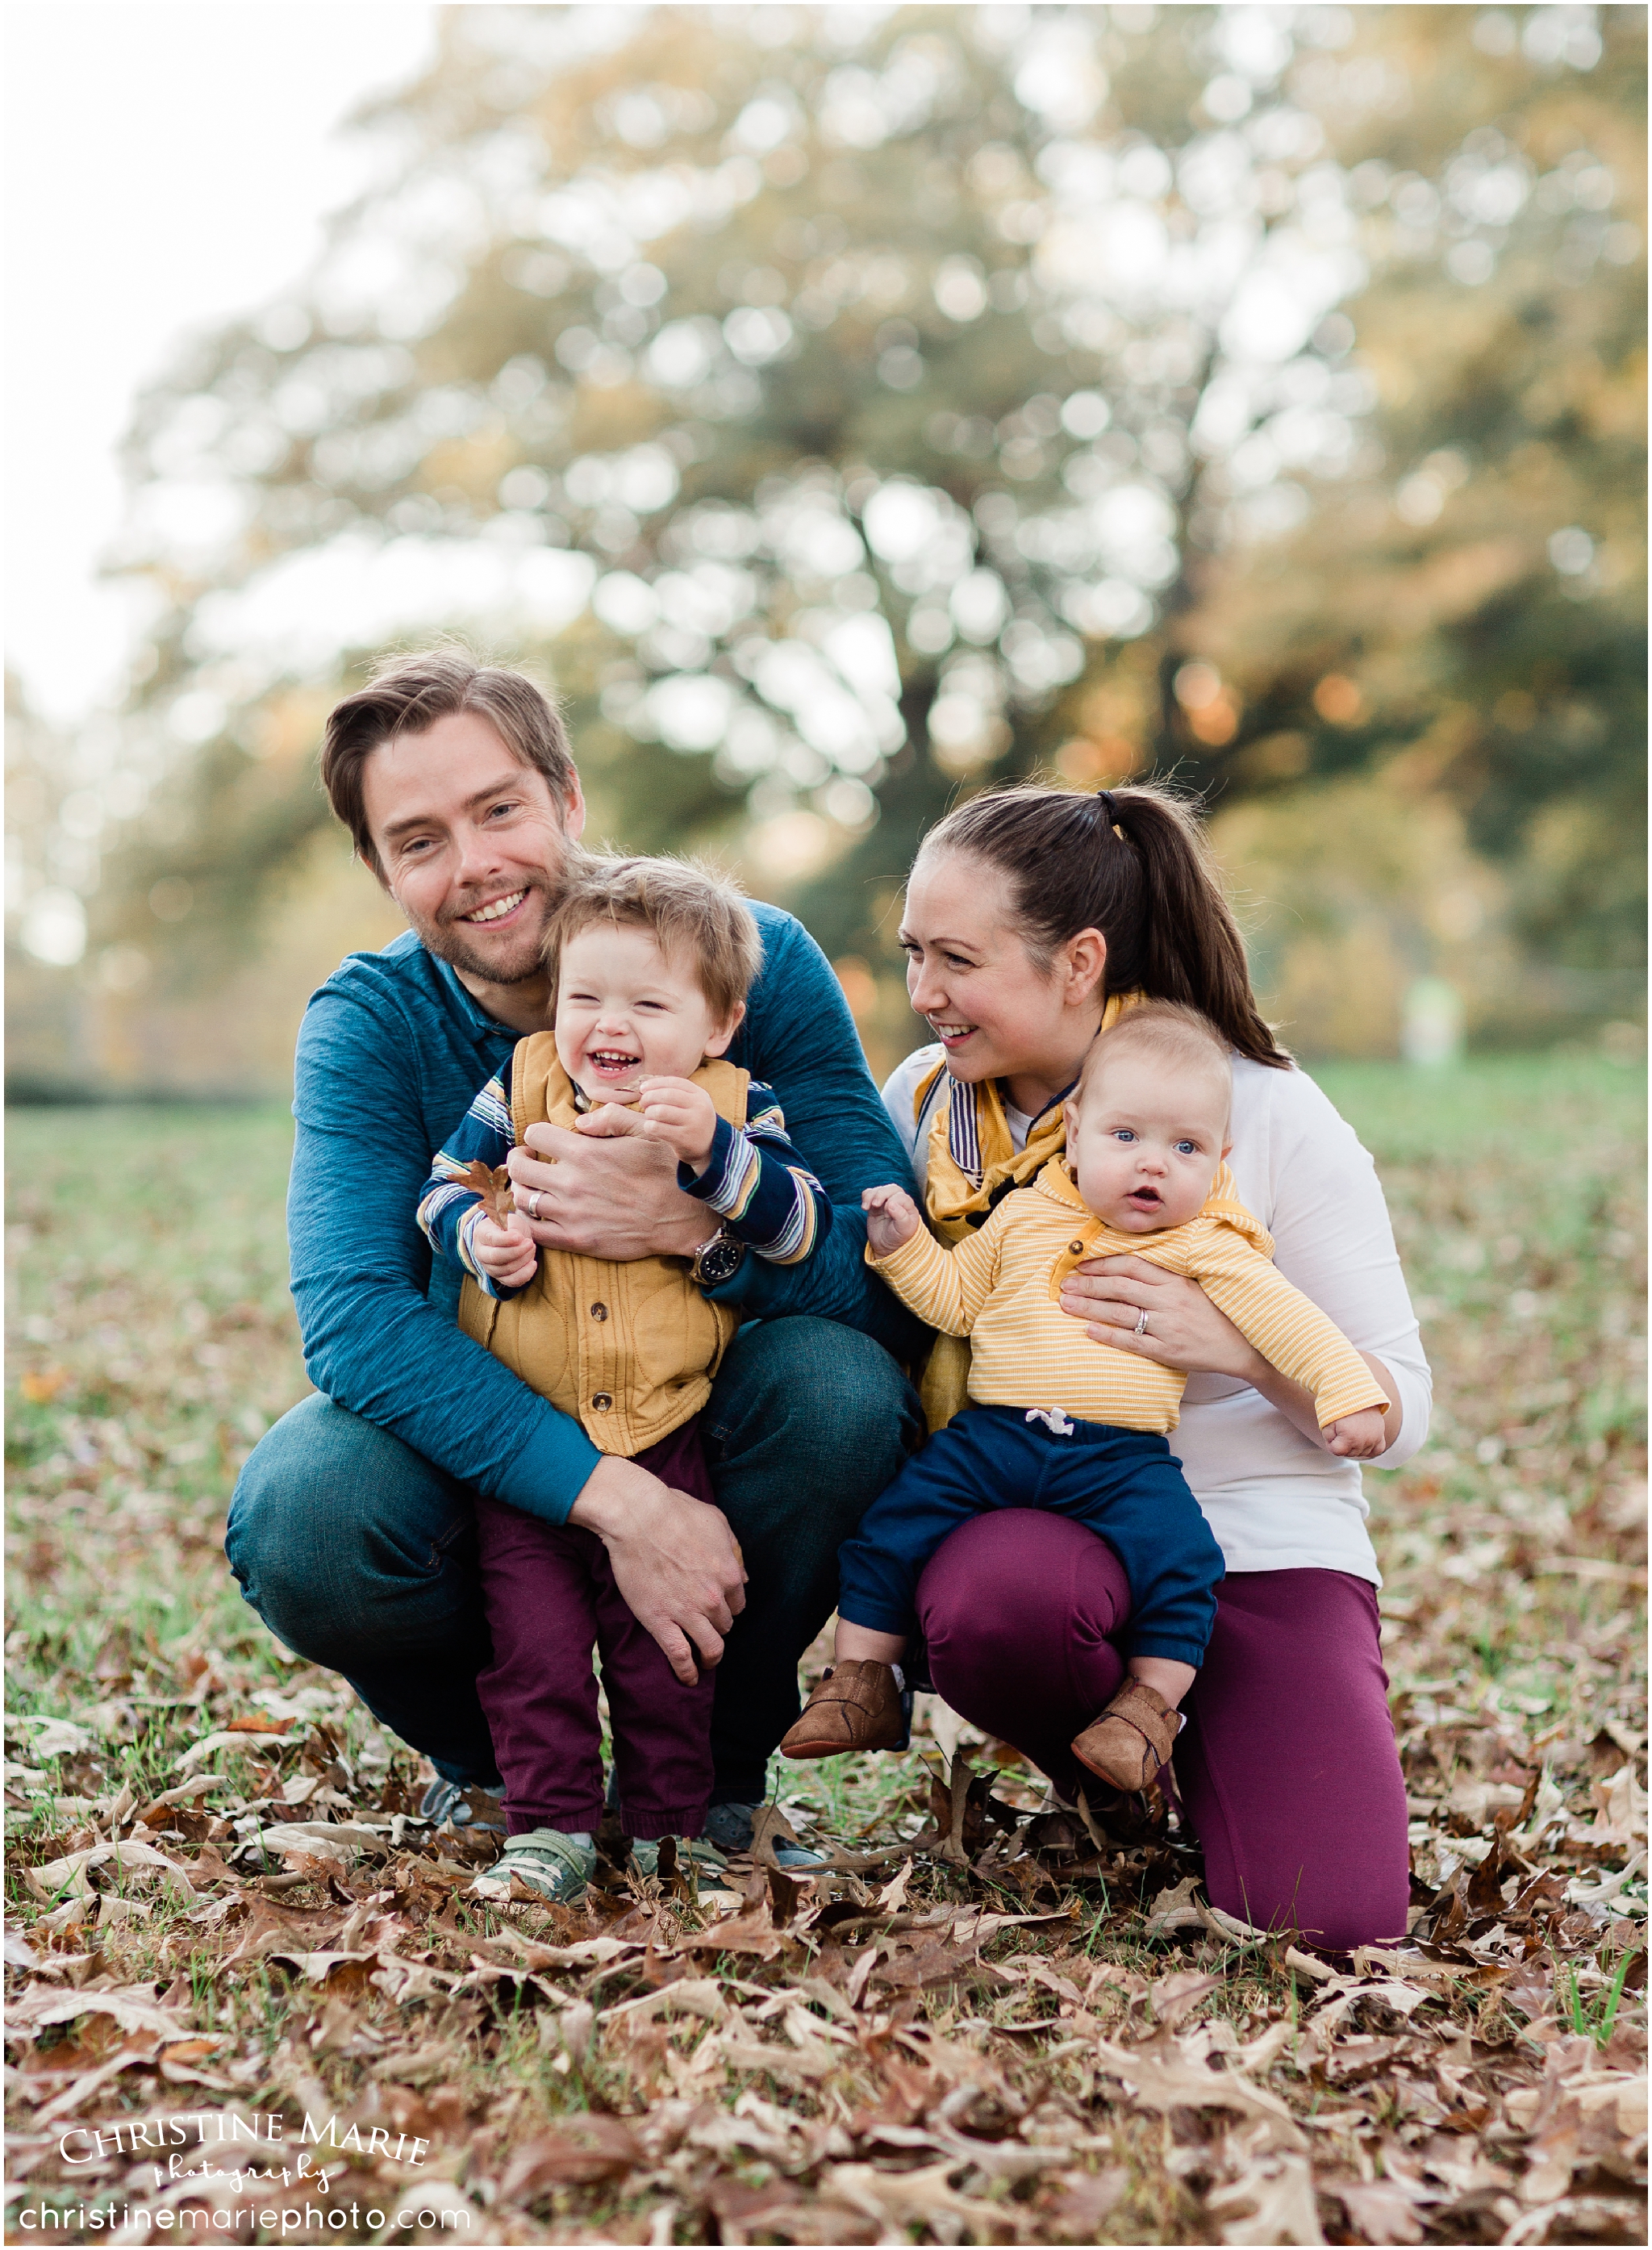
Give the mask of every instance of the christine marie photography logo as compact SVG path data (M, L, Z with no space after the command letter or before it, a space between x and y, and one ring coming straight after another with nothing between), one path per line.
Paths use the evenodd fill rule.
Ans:
M93 2190L75 2205L32 2201L17 2209L13 2224L22 2235L166 2235L242 2234L254 2227L276 2240L372 2229L407 2236L465 2229L471 2219L444 2184L429 2203L421 2201L416 2175L429 2155L428 2138L306 2113L296 2132L280 2113L196 2111L67 2127L59 2136L58 2155L69 2175L122 2162L129 2167L122 2191ZM408 2184L386 2194L381 2177L374 2200L340 2197L350 2168L327 2158L354 2156L408 2171Z

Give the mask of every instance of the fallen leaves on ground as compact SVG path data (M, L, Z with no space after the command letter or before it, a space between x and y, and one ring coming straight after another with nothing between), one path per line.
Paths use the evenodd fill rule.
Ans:
M361 2205L396 2240L398 2215L444 2210L487 2242L1547 2242L1644 2240L1646 1791L1635 1616L1637 1440L1621 1411L1634 1336L1596 1318L1628 1190L1617 1177L1570 1247L1536 1241L1518 1168L1468 1159L1411 1173L1402 1154L1385 1167L1415 1283L1435 1294L1436 1439L1403 1478L1374 1485L1396 1715L1412 1813L1413 1922L1405 1943L1331 1962L1212 1908L1189 1841L1148 1810L1108 1829L1046 1803L1036 1775L932 1700L920 1708L917 1756L808 1769L719 1889L609 1867L580 1910L481 1894L493 1846L418 1817L424 1775L336 1681L277 1651L229 1588L214 1541L237 1454L234 1402L273 1377L279 1243L223 1303L141 1289L138 1276L28 1279L23 1319L45 1295L68 1383L41 1401L15 1468L8 2059L10 2205L220 2212L238 2192L224 2178L171 2178L111 2127L164 2115L286 2119L288 2178L256 2182L260 2208ZM125 1389L109 1389L108 1297L151 1321ZM830 1865L809 1876L768 1864L788 1826L831 1839ZM206 1359L159 1348L181 1302ZM66 2162L64 2134L91 2123L106 2136L90 2161ZM34 1254L56 1223L30 1165ZM1544 1308L1508 1314L1503 1282L1519 1273ZM78 1226L74 1149L64 1148L63 1225Z

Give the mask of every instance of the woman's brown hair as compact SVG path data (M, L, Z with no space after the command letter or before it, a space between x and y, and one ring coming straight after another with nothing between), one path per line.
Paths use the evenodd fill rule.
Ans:
M1096 793L1027 783L982 792L947 814L923 839L919 858L948 852L969 853L1002 872L1010 886L1014 914L1034 955L1047 961L1058 945L1087 928L1099 929L1107 944L1105 985L1112 993L1132 990L1196 1009L1215 1025L1237 1053L1271 1067L1287 1067L1291 1059L1258 1012L1241 936L1222 891L1209 847L1192 811L1160 787L1146 783Z

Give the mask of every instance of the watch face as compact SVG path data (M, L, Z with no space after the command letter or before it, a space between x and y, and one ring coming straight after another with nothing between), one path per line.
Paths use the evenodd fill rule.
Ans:
M700 1280L715 1286L732 1278L742 1261L745 1250L744 1244L720 1234L701 1250L696 1262Z

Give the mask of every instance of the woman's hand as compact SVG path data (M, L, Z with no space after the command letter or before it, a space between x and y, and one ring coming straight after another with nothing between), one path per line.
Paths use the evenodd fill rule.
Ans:
M1086 1333L1093 1340L1184 1372L1222 1375L1255 1384L1275 1371L1195 1281L1128 1254L1087 1261L1066 1277L1060 1297L1062 1310L1086 1324ZM1146 1328L1138 1326L1145 1312Z
M1059 1301L1064 1313L1086 1322L1086 1334L1093 1340L1189 1374L1215 1374L1248 1383L1301 1432L1337 1454L1372 1460L1396 1440L1402 1418L1398 1405L1347 1418L1335 1429L1359 1432L1351 1443L1335 1443L1332 1432L1321 1433L1312 1394L1273 1367L1194 1281L1127 1254L1085 1262L1066 1278ZM1398 1399L1397 1388L1383 1363L1366 1352L1359 1356L1390 1399ZM1147 1326L1139 1331L1137 1322L1145 1311Z

